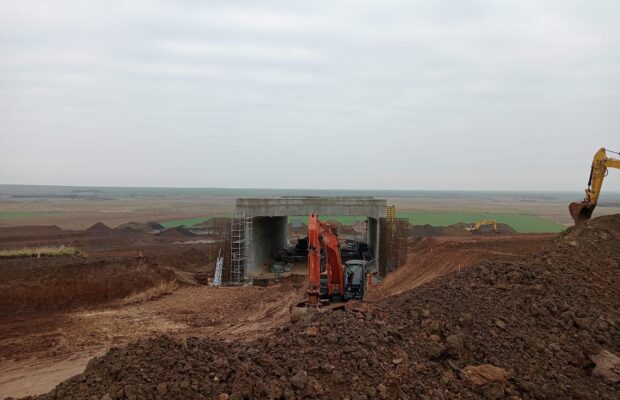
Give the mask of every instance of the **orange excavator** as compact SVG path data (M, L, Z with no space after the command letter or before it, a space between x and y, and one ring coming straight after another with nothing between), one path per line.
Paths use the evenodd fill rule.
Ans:
M340 250L340 245L336 227L319 220L318 215L313 214L309 216L308 225L308 280L307 301L298 304L291 309L291 317L294 321L310 307L316 308L331 305L333 308L351 299L362 299L365 291L367 282L365 260L349 260L343 266Z
M574 202L569 205L569 211L576 225L577 224L589 220L597 204L601 191L604 178L607 176L608 168L615 168L620 169L620 160L607 157L607 152L619 154L601 147L595 154L591 167L590 176L588 182L588 186L585 191L586 195L582 202Z
M309 279L308 302L310 306L318 306L321 298L321 243L325 251L326 263L327 293L328 297L332 297L335 295L344 295L344 269L342 264L337 232L336 227L324 222L319 221L318 217L315 213L309 216L308 231L308 263Z

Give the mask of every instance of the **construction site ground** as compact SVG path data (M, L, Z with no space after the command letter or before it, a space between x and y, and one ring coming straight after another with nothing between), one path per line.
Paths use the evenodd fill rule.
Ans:
M246 340L243 332L233 340L226 341L206 336L179 337L164 333L112 349L87 363L85 371L65 381L40 398L47 399L325 399L369 400L375 399L619 399L620 392L620 215L597 218L555 237L529 241L528 245L512 247L519 237L503 242L494 238L489 240L489 257L464 264L464 251L458 252L453 262L462 268L434 278L420 285L415 260L406 266L409 270L401 279L413 278L412 288L390 296L388 278L378 290L386 292L370 302L350 302L343 308L311 313L296 323L283 322L275 331ZM467 246L451 241L431 245L437 254L442 246Z
M48 392L65 379L82 372L93 357L103 355L111 348L162 335L180 340L192 336L220 342L249 342L269 336L289 323L289 306L304 298L305 276L293 275L267 287L230 287L214 288L199 284L195 277L213 273L213 264L210 260L211 246L193 237L183 237L174 232L166 235L118 232L98 224L85 231L61 231L54 227L0 228L0 242L4 248L50 244L74 244L88 253L88 258L31 258L0 260L0 271L3 277L0 293L0 398L34 395ZM370 291L369 300L373 302L401 293L446 274L460 271L484 261L517 260L546 246L557 235L487 235L489 236L417 238L411 242L408 263Z

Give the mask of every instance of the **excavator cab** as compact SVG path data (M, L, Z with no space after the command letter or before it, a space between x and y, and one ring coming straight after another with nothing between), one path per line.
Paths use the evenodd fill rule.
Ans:
M349 260L344 264L345 286L344 301L353 299L358 300L362 300L365 292L366 276L366 264L364 260Z

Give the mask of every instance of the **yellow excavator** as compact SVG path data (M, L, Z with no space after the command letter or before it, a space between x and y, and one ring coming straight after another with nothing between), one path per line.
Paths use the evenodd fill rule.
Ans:
M620 153L615 152L601 148L595 153L591 168L590 176L587 189L585 190L586 196L582 202L574 202L569 205L569 211L576 225L590 219L595 208L600 194L604 178L607 176L608 168L615 168L620 169L620 159L611 158L607 157L607 152L618 154Z
M479 230L481 226L490 225L492 225L495 233L499 233L499 232L497 228L496 222L493 218L493 220L482 220L473 224L469 227L464 228L468 231L477 231Z

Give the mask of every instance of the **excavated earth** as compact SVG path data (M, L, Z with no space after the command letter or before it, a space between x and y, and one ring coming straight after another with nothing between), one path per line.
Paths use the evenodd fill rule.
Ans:
M520 260L523 256L539 251L550 243L553 239L557 238L557 234L531 234L527 235L469 237L465 238L460 236L446 237L417 237L410 243L407 262L395 271L387 275L381 284L373 288L365 299L371 301L387 296L396 295L453 272L461 271L486 260L494 260L509 261Z
M459 273L450 274L399 295L386 297L373 303L350 303L343 309L311 314L297 324L285 324L274 334L249 342L224 342L198 338L175 339L163 336L112 349L104 356L91 360L84 372L66 381L40 399L300 399L565 399L620 399L620 385L592 372L596 364L591 359L603 350L620 355L620 215L596 218L583 226L570 229L543 250L514 261L483 262Z

